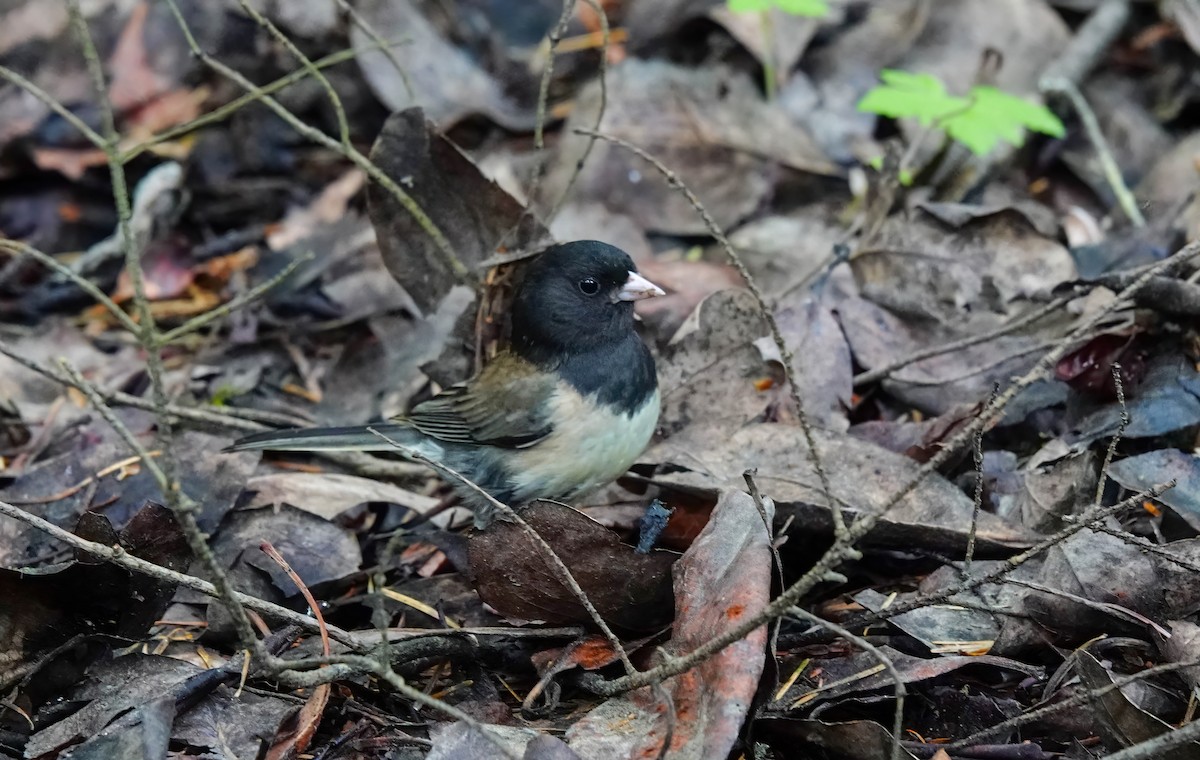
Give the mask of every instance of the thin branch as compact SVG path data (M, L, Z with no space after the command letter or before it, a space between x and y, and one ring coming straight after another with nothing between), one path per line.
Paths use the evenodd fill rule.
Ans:
M858 388L885 378L894 372L905 367L933 357L955 352L994 340L1017 331L1028 325L1038 321L1061 308L1072 300L1075 296L1071 295L1057 298L1040 308L987 332L918 351L883 366L860 373L853 378L853 387Z
M172 570L132 555L119 546L109 546L84 539L60 527L9 503L0 501L0 513L34 528L96 558L149 577L196 591L218 600L222 600L222 594L213 584L197 577ZM239 592L234 592L238 601L247 608L261 614L300 626L309 631L319 633L318 625L311 617L279 605ZM356 651L362 651L370 648L351 633L330 625L328 629L334 639Z
M405 68L391 49L392 45L388 44L377 31L353 6L348 0L334 0L337 4L346 14L353 24L366 34L391 63L398 73L406 90L406 95L412 100L415 96L415 91L411 80Z
M556 59L557 48L563 36L567 31L575 10L576 0L564 0L560 17L548 36L549 46L547 60L540 79L534 135L534 149L540 153L544 150L544 134L548 96ZM544 168L544 161L539 161L539 171L535 171L531 194L535 194Z
M907 693L903 679L890 659L878 648L862 637L854 634L844 627L824 619L798 606L794 606L789 610L789 614L809 621L832 632L872 655L891 677L894 683L895 705L893 715L891 760L899 760L901 753L901 737L903 733L903 719L904 703Z
M471 283L475 278L457 256L452 245L441 230L413 198L366 156L352 146L348 146L305 123L294 114L237 71L219 61L200 48L178 5L178 0L166 0L193 54L212 69L253 95L302 136L343 156L367 173L369 177L395 198L432 240L449 268L462 282Z
M123 163L128 163L155 146L188 134L202 128L222 121L248 105L258 101L260 97L253 93L247 93L190 121L170 128L149 137L135 145L125 148L121 156ZM261 92L269 96L310 76L309 69L301 68L261 87ZM355 58L360 52L375 50L374 45L364 49L349 49L337 51L314 62L315 67L322 70ZM392 45L405 44L407 39L391 43L380 42L384 49Z
M977 537L978 521L982 506L984 486L984 472L983 468L984 460L983 443L984 429L980 428L976 433L973 443L973 453L976 478L976 485L973 496L973 508L962 574L964 578L969 577L974 556ZM989 407L996 402L996 398L999 394L999 384L995 383L988 403Z
M1129 685L1162 675L1171 674L1200 666L1200 658L1185 661L1168 663L1149 668L1138 673L1114 678L1111 683L1094 689L1082 690L1053 703L1026 712L976 732L966 737L943 746L949 753L971 746L1002 731L1017 728L1066 710L1087 704L1100 697Z
M34 83L10 68L0 65L0 77L8 81L32 95L79 131L88 141L98 148L103 149L105 143L105 139L56 98Z
M1140 210L1136 199L1124 180L1120 169L1108 145L1098 119L1077 86L1065 77L1043 79L1039 86L1042 91L1064 95L1071 102L1083 125L1093 145L1107 181L1125 215L1137 228L1146 227L1146 221Z
M134 335L138 334L140 328L137 322L96 285L73 270L57 261L54 257L22 242L8 239L0 239L0 249L8 250L17 255L24 255L32 258L51 270L70 281L101 304L116 320L120 325Z
M595 12L601 26L602 38L598 76L599 86L599 102L595 120L592 129L599 132L607 109L608 92L607 87L608 50L611 43L611 32L608 17L599 0L584 0ZM598 139L594 136L589 136L588 141L558 199L545 215L547 225L553 220L566 202L585 165Z
M796 382L793 358L771 309L753 277L723 231L698 198L679 178L675 173L656 158L641 148L623 139L594 130L576 128L574 133L593 136L627 150L652 166L663 176L671 187L682 193L699 215L712 236L716 239L747 285L770 329L773 340L780 355L791 399L794 404L812 464L818 475L824 496L831 512L836 540L845 542L849 533L840 504L833 497L829 480L822 463L818 445Z
M344 106L338 94L328 79L306 54L302 52L289 37L264 16L247 0L238 0L240 6L256 23L266 31L302 64L303 68L315 79L326 92L335 113L341 143L348 150L352 150L349 125Z
M279 273L231 300L191 319L179 326L163 333L158 338L158 345L164 346L200 329L255 301L287 279L300 266L314 258L311 252L293 260Z
M142 456L145 465L159 483L167 505L175 515L193 553L210 574L233 621L244 646L259 657L266 655L226 573L216 561L195 517L196 504L180 487L175 460L171 450L171 420L165 410L169 402L163 380L163 365L157 327L145 290L139 242L135 240L131 229L132 207L125 174L118 146L120 141L112 105L108 98L103 66L78 0L68 0L68 15L82 50L98 103L104 139L103 147L107 160L118 217L118 234L124 250L126 271L132 285L135 305L139 318L135 334L146 353L146 366L150 381L157 420L156 435L162 454L161 467L146 456L144 448L103 402L98 393L76 372L64 363L64 370L79 384L93 405L135 452Z
M1130 422L1130 417L1127 406L1121 376L1121 364L1114 362L1111 368L1111 373L1121 413L1120 423L1118 429L1110 442L1099 474L1097 486L1093 503L1097 505L1101 503L1109 475L1109 470L1117 448Z

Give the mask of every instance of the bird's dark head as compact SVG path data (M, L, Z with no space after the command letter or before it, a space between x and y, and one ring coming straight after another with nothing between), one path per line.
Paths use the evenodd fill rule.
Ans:
M544 252L527 267L525 277L516 295L512 311L514 348L522 354L574 353L628 338L633 332L633 301L664 294L662 290L640 276L628 254L616 247L597 241L577 241L552 247Z

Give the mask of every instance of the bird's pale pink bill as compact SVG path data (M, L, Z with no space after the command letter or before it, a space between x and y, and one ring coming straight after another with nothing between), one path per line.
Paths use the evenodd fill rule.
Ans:
M626 281L617 293L617 299L623 301L633 301L665 295L664 290L635 272L630 271Z

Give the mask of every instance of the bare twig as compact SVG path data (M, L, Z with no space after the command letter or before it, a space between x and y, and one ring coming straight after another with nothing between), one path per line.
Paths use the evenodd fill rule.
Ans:
M210 68L241 87L270 109L303 137L330 149L347 158L396 199L433 241L450 270L464 283L471 283L475 278L461 261L443 232L413 198L366 156L352 146L348 146L307 124L239 72L224 64L204 51L197 42L178 5L178 0L166 0L192 52Z
M976 486L973 497L973 508L962 574L964 578L969 576L975 551L978 523L983 497L984 474L983 467L984 460L983 443L984 429L980 428L976 433L973 443L973 452L976 475ZM988 407L994 404L999 393L999 383L993 385L993 391L988 403Z
M316 80L325 91L335 112L335 117L338 125L339 137L343 146L348 150L352 150L349 125L344 106L336 91L328 79L306 54L302 52L290 38L261 13L247 0L237 0L245 13L249 16L297 59L308 73Z
M1108 473L1117 448L1130 422L1130 417L1127 406L1121 376L1121 364L1114 362L1111 368L1111 373L1121 412L1120 424L1116 433L1110 441L1099 475L1093 504L1100 505L1108 477Z
M159 448L163 451L161 467L146 456L145 450L131 433L115 416L92 387L70 367L63 367L89 398L93 405L135 452L142 456L146 466L158 482L167 505L174 513L194 555L211 575L244 646L259 657L265 653L224 569L217 563L195 518L196 504L183 492L178 479L176 463L171 450L171 424L166 409L169 402L163 380L163 365L157 327L146 293L141 263L141 249L131 230L132 206L124 169L119 150L120 139L111 102L108 98L103 67L78 0L68 0L68 15L81 47L97 98L104 140L103 149L107 160L118 219L118 234L124 250L126 272L132 285L135 307L139 318L135 334L146 353L146 362L157 419L156 432Z
M1169 750L1200 741L1200 721L1193 721L1182 727L1144 741L1107 756L1109 760L1150 760L1165 757Z
M48 107L67 122L73 126L91 143L96 147L103 149L106 140L62 103L37 85L15 71L0 64L0 78L5 79L29 93Z
M221 593L211 582L166 568L129 554L119 546L109 546L84 539L60 527L9 503L0 501L0 514L22 522L90 555L137 573L196 591L216 599L221 599ZM247 608L264 615L298 625L314 633L318 632L318 627L312 618L276 604L236 591L234 596ZM370 648L353 635L335 626L329 626L328 630L334 639L356 651L363 651Z
M907 692L903 679L889 658L878 648L862 637L854 634L844 627L824 619L798 606L794 606L789 610L789 614L806 620L830 631L871 654L888 673L894 684L895 705L893 715L891 760L899 760L901 753L901 737L903 733L903 719L904 703Z
M407 95L410 99L415 97L415 91L407 71L391 49L391 45L387 43L373 26L360 14L348 0L334 0L355 26L366 34L395 68L401 79Z
M1000 732L1036 722L1056 713L1087 704L1100 697L1129 685L1158 676L1175 673L1200 666L1200 658L1185 661L1169 663L1149 668L1138 673L1114 678L1112 683L1094 689L1082 690L1058 701L1026 712L976 732L964 738L943 746L949 752L968 747Z
M1122 210L1135 227L1146 227L1146 221L1131 190L1125 182L1121 171L1110 149L1098 120L1079 88L1067 78L1044 78L1039 85L1043 91L1063 95L1070 101L1081 121L1096 152L1106 179ZM1128 6L1127 2L1117 4Z
M1017 331L1051 314L1070 302L1074 296L1064 296L1053 300L1044 306L988 332L917 351L883 366L860 373L853 378L853 386L857 388L880 380L905 367L933 357L955 352L999 338Z
M608 17L599 0L584 0L594 11L601 26L602 38L598 76L599 101L593 130L599 131L607 108L607 88L607 59L609 46L611 42L611 32ZM588 141L563 189L561 195L547 212L545 218L547 225L553 220L566 202L575 184L578 180L598 138L590 135Z
M137 322L92 282L78 275L75 271L59 262L53 257L25 243L8 239L0 239L0 249L8 250L18 255L23 255L32 258L61 276L69 280L98 302L115 318L118 323L135 336L140 330Z
M548 54L539 85L534 136L534 149L540 153L544 150L544 134L548 96L556 59L557 47L568 28L575 11L576 0L564 0L562 10L559 19L548 35ZM544 160L540 160L534 175L531 196L535 194L545 165Z
M286 280L300 266L314 258L311 252L293 260L279 273L227 302L193 318L181 325L163 333L158 338L158 345L164 346L198 330L257 300Z

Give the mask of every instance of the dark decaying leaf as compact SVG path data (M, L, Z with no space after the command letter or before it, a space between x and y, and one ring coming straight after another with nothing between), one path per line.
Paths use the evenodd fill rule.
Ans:
M831 530L832 523L819 480L810 463L802 431L798 427L778 424L751 424L731 434L728 429L697 430L685 440L670 439L650 449L641 460L659 466L653 482L687 491L712 493L741 484L744 470L757 468L760 488L776 502L780 515L796 515L796 525L806 531L823 532ZM930 476L881 519L865 541L878 545L960 552L965 548L973 510L972 501L959 489L936 474ZM914 477L919 466L911 460L850 436L817 430L817 441L834 496L842 500L846 516L880 510L895 492ZM978 518L977 556L1005 556L1036 539L1034 535L983 511Z
M766 322L751 294L743 289L715 292L700 304L663 350L657 362L662 406L658 429L673 440L693 440L690 429L697 426L724 424L734 428L762 417L774 398L772 394L760 391L755 382L771 377L769 367L753 344L754 340L769 333ZM694 438L697 446L706 439ZM655 461L647 454L642 461Z
M879 661L874 653L859 651L848 656L824 658L817 661L825 686L815 688L803 684L794 686L783 699L789 703L814 690L816 695L810 700L823 702L842 699L848 696L881 690L886 694L894 691L895 680L889 672L878 667ZM953 655L928 658L910 655L888 646L882 646L878 650L891 661L903 684L910 685L933 680L966 668L977 674L987 674L986 678L1000 682L1012 672L1036 677L1043 674L1042 668L1012 659L990 655L967 656Z
M1122 689L1112 689L1091 701L1096 730L1109 750L1115 752L1125 747L1145 741L1174 730L1170 724L1134 704ZM1087 651L1077 651L1075 655L1081 686L1088 689L1097 690L1111 685L1113 676L1096 657ZM1188 760L1197 756L1200 746L1195 743L1164 748L1155 756L1163 760Z
M73 692L72 699L84 703L82 709L34 734L26 747L26 757L38 757L95 736L123 714L142 705L151 704L161 697L169 695L199 670L195 666L179 660L151 655L130 655L99 663L90 668L86 677Z
M985 486L991 493L997 514L1011 521L1041 532L1049 533L1061 528L1063 516L1074 512L1078 505L1094 499L1099 457L1090 451L1064 456L1051 456L1050 449L1066 449L1061 441L1052 441L1013 475L1012 491L1008 494L998 494L996 489Z
M607 623L627 631L654 631L668 624L672 615L669 570L678 555L662 550L639 555L634 548L622 543L617 535L576 510L557 504L536 502L520 514L556 552ZM521 526L501 520L490 529L472 536L469 549L471 571L481 598L505 617L556 624L589 622L591 618L572 592L558 580L557 571Z
M1108 334L1097 336L1059 361L1055 368L1055 377L1065 382L1077 391L1090 393L1110 401L1118 398L1113 372L1114 364L1119 364L1119 372L1122 388L1128 393L1133 393L1145 374L1145 352L1136 346L1136 333L1132 335Z
M955 324L977 312L988 311L1007 316L1013 309L1013 302L1050 289L1078 275L1070 253L1052 237L1040 234L1023 213L1004 207L990 215L973 218L953 228L925 210L889 218L867 251L862 251L850 262L864 297L901 314Z
M227 687L219 685L210 693L219 671L207 671L179 659L150 655L133 654L94 664L69 697L83 708L33 734L26 748L26 757L49 756L58 749L82 742L89 758L164 757L163 753L141 755L142 739L165 744L168 739L183 741L192 746L212 749L224 756L252 757L295 705L287 700L246 692L235 698ZM124 747L136 748L134 755L120 753Z
M889 731L877 722L865 720L845 722L828 722L812 719L800 720L777 718L759 720L756 725L774 740L775 747L793 745L797 741L823 749L851 760L893 760L892 748L895 741ZM903 749L899 757L909 760L917 760L916 756Z
M505 127L516 130L531 129L535 123L535 112L529 105L520 105L511 99L502 84L477 65L468 53L447 39L435 28L412 0L368 0L357 4L357 10L378 35L392 44L390 51L395 64L383 50L371 49L375 41L356 24L351 26L351 40L355 48L362 50L356 58L371 89L393 112L420 106L441 129L447 129L463 118L475 113L482 113ZM532 80L519 90L527 93L534 86Z
M1200 662L1200 625L1186 621L1175 620L1169 622L1168 626L1172 637L1159 641L1159 647L1166 660L1172 662ZM1188 684L1194 688L1200 687L1200 666L1182 671L1181 676Z
M409 195L448 240L459 262L475 282L482 276L476 265L496 253L500 244L516 250L547 238L547 233L530 217L525 216L523 207L491 180L486 179L472 161L428 122L421 108L411 108L391 115L372 148L371 159ZM435 242L390 192L374 183L369 186L370 213L387 268L425 312L432 312L453 286L473 284L454 271ZM510 239L504 238L515 229L517 234Z
M1075 447L1085 446L1098 439L1114 435L1120 427L1123 413L1128 412L1130 423L1123 429L1126 438L1149 438L1188 428L1200 423L1200 373L1193 362L1178 354L1166 354L1148 360L1145 377L1123 407L1117 401L1101 405L1081 403L1076 406L1066 421L1069 427L1064 439Z
M177 716L172 737L191 746L208 749L212 757L255 757L274 732L297 709L295 704L258 691L245 690L235 695L235 689L223 684L198 704Z
M240 509L230 512L210 542L215 559L225 568L235 587L245 593L279 602L299 592L285 572L259 549L263 541L271 542L310 589L318 584L339 579L358 571L362 563L362 553L358 542L350 532L318 516L284 504L281 508ZM229 632L229 616L223 605L195 592L181 590L178 600L208 604L208 625L211 633ZM206 576L202 567L194 566L192 572Z
M788 349L792 354L792 369L806 413L816 425L843 433L850 425L845 411L851 406L853 370L850 348L831 306L833 299L819 293L802 297L797 293L786 297L775 308L775 318ZM773 340L765 337L755 341L763 355L777 361L779 352Z
M369 210L386 266L427 316L436 312L456 286L474 289L484 276L478 264L497 253L500 246L513 251L548 242L549 234L531 214L495 183L485 177L468 157L427 122L421 108L411 108L391 115L372 147L371 160L404 190L445 238L453 252L444 251L392 193L373 182L368 188ZM474 355L477 302L453 299L462 312L455 317L455 332L432 379L446 385L465 379L473 371L465 357Z
M75 635L106 634L131 639L141 638L167 607L175 588L173 584L135 573L80 553L73 562L37 571L0 570L0 597L6 601L0 607L0 662L32 661L41 651L55 647ZM130 554L179 572L186 569L191 554L171 513L159 504L147 504L118 535L104 516L85 512L74 532L82 538L111 546L121 546Z
M1047 341L1055 336L1062 325L1040 327L1035 331L1009 335L961 350L934 356L892 372L882 384L889 394L930 414L942 415L959 405L971 405L989 397L995 382L1004 384L1033 366ZM905 317L864 298L847 298L838 304L837 313L856 362L866 369L875 369L906 358L921 349L944 344L992 330L999 322L991 315L966 316L942 325L923 318ZM1057 383L1059 393L1039 401L1038 406L1063 401L1067 388ZM1023 406L1022 398L1033 395L1032 389L1021 396L1010 408Z
M882 419L869 421L853 427L849 430L854 436L868 441L894 452L899 453L917 462L924 463L940 452L943 442L952 437L977 417L982 410L982 404L960 405L939 416L916 421L906 419L890 420ZM959 457L968 455L964 450ZM953 459L947 464L954 465Z
M725 756L731 751L754 696L764 668L767 631L764 625L692 670L662 683L672 706L666 707L647 687L604 703L568 729L567 740L573 750L586 757L653 757L661 750L670 726L674 726L666 756L680 760L697 760ZM752 498L745 491L727 490L722 495L708 525L673 569L677 615L670 640L663 648L669 655L679 656L696 649L706 641L758 614L769 603L772 571L771 536ZM763 504L767 521L774 515L770 500Z
M1200 180L1194 168L1194 161L1200 153L1200 130L1183 137L1147 171L1146 177L1135 187L1135 195L1145 206L1148 219L1170 222L1179 215L1182 200L1200 188Z
M1025 600L1032 592L1022 585L1003 583L985 584L972 591L956 594L944 604L928 605L889 619L890 623L933 650L949 653L978 653L982 651L1002 657L1024 657L1041 646L1044 634L1040 628L1031 622L1025 609ZM948 565L939 568L922 579L916 591L898 593L890 606L906 604L919 596L936 594L961 585L963 575L958 567ZM1005 577L1018 581L1037 581L1038 562L1034 560L1011 571ZM869 588L853 597L867 609L880 610L887 598ZM986 574L1001 568L1001 561L977 561L972 564L973 573ZM1005 610L1012 614L996 615L986 612L987 608Z
M624 139L649 152L673 170L685 184L694 189L719 226L727 227L749 215L767 196L773 186L770 165L774 163L814 175L837 175L839 171L818 149L802 128L790 121L784 112L762 100L742 75L728 68L690 69L659 61L628 60L609 70L607 103L599 131ZM597 142L572 192L575 199L599 201L611 210L631 217L647 230L679 234L708 234L704 223L687 200L650 165L620 147ZM590 138L572 133L575 128L593 129L600 100L600 88L594 83L581 92L564 129L562 142L544 183L542 201L552 205L563 193Z
M548 752L537 739L548 738L531 729L500 725L486 725L479 729L462 722L437 724L431 728L430 735L433 745L426 760L466 760L473 757L482 760L498 760L515 756L531 760L538 758L558 760L579 760L560 739L555 739L555 752L565 752L569 754L536 754Z
M1035 592L1024 603L1036 621L1069 639L1085 637L1098 630L1147 635L1146 617L1160 624L1165 608L1162 583L1153 560L1136 547L1106 533L1084 530L1048 550L1038 581L1050 589L1062 591L1102 604L1123 608L1106 612L1057 595ZM1146 618L1128 615L1121 610L1129 610Z
M994 617L985 612L952 604L942 605L932 605L891 617L888 622L919 641L932 651L936 649L940 652L955 651L962 653L989 651L998 636L999 626ZM879 611L896 602L905 603L907 595L899 595L893 600L873 589L866 589L853 596L854 601L873 611ZM961 647L955 648L955 643L961 643ZM956 580L961 579L956 573Z
M1110 465L1108 475L1124 487L1135 492L1144 490L1155 485L1175 480L1176 485L1159 496L1158 501L1168 506L1194 530L1200 530L1200 458L1176 449L1162 449L1120 460Z

